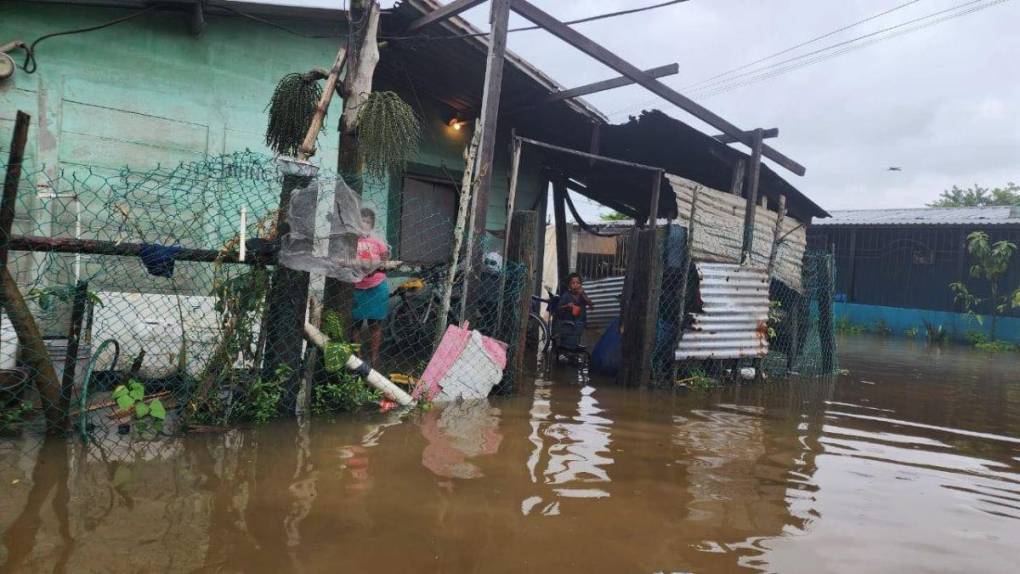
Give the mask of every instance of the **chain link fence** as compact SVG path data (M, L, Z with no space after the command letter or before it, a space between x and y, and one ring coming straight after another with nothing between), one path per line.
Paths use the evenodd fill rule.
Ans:
M512 388L514 344L521 326L522 297L531 297L527 268L517 262L503 262L491 245L465 244L451 288L449 312L440 320L450 267L456 209L405 197L406 182L359 181L361 206L374 212L380 245L376 313L356 322L364 296L348 283L329 286L326 279L275 265L281 227L279 216L286 178L273 158L247 151L173 167L142 171L67 167L56 173L26 166L18 192L8 265L18 292L7 288L0 354L0 434L26 437L50 425L103 445L119 444L141 438L151 441L186 430L208 430L266 421L304 409L320 414L376 407L383 394L363 381L367 366L358 373L349 370L349 355L361 357L407 393L415 393L437 348L444 352L430 376L448 396L464 396L486 378L499 392ZM274 288L293 298L308 291L311 306L301 297L290 315L273 315ZM306 317L332 340L325 353L303 340ZM324 185L315 228L328 231L332 186ZM442 339L448 325L467 322L472 330L450 340ZM38 327L41 346L19 337L28 322ZM340 294L340 304L322 308L330 287ZM288 360L281 347L296 348L296 360ZM418 392L415 397L423 404L435 393ZM336 181L336 175L321 173L320 182ZM486 264L467 265L469 255Z

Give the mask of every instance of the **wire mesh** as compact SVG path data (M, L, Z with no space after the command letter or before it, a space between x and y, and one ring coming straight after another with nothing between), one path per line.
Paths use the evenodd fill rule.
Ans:
M528 271L518 262L501 262L490 244L470 246L471 255L486 264L468 266L468 248L458 256L449 314L438 318L450 264L457 195L424 205L395 181L356 181L364 205L374 211L386 259L404 261L399 267L383 270L377 315L355 322L364 294L350 284L339 285L340 298L322 309L328 290L325 279L272 264L282 227L278 218L287 180L272 157L242 152L198 162L146 171L69 168L56 172L26 167L19 189L8 267L44 342L45 352L18 338L13 324L25 321L7 304L0 353L0 433L26 437L50 425L105 445L142 439L151 444L178 432L263 422L305 409L322 414L376 407L383 396L327 351L324 355L302 339L306 314L349 354L353 353L409 392L413 392L449 325L466 321L474 332L461 347L449 347L451 368L439 369L444 390L477 389L479 377L505 392L514 377L511 345L520 329L521 297L529 297ZM298 300L283 316L270 309L289 298ZM328 232L327 210L321 210L315 226ZM331 202L329 185L319 201ZM313 303L305 308L305 292Z

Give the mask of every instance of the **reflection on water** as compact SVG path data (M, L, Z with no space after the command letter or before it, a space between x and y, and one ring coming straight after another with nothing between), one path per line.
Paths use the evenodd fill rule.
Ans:
M567 371L511 398L448 405L425 412L289 421L254 429L125 444L113 436L89 447L30 435L0 440L0 572L231 572L410 571L463 572L578 571L615 572L734 571L824 572L949 571L1015 572L1020 550L1020 386L1015 357L978 355L958 348L933 349L893 340L857 338L842 342L842 363L850 373L837 378L742 386L688 395L624 390L599 381L581 382Z

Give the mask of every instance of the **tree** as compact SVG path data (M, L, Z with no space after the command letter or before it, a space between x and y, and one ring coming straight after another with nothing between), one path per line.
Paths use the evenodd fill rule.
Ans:
M615 211L604 213L600 214L600 219L603 221L627 221L631 219L630 217Z
M928 204L929 207L962 207L985 206L1020 206L1020 186L1010 181L1006 186L989 189L976 185L965 189L954 185L950 190L943 191L940 195L938 200Z
M968 235L967 251L976 262L970 269L970 275L975 278L982 279L988 283L990 296L986 298L979 298L972 294L963 282L954 282L949 285L954 294L956 301L962 304L967 312L977 318L976 309L987 301L991 307L991 316L990 337L995 340L997 316L1005 312L1012 306L1017 306L1020 301L1020 290L1002 295L999 294L999 280L1006 272L1017 249L1016 244L1006 241L998 241L992 245L986 232L977 231Z

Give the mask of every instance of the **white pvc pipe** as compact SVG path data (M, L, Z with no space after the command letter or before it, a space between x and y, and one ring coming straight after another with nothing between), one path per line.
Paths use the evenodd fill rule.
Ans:
M414 402L412 397L381 374L372 369L366 378L368 384L382 392L384 396L402 406L411 406ZM305 331L307 338L318 347L323 348L329 341L328 337L312 324L305 322ZM361 359L352 354L345 365L349 370L356 371L365 363Z
M243 204L240 209L239 254L239 261L244 262L246 258L246 238L247 216L247 208Z

